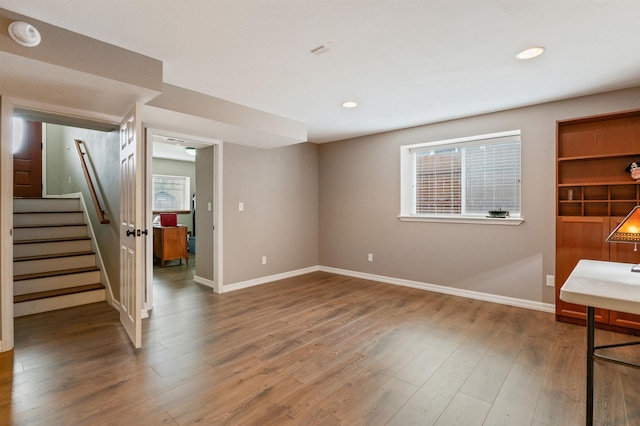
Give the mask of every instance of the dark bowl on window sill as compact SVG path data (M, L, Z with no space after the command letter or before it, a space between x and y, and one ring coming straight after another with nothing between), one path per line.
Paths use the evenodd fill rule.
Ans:
M506 218L508 215L509 217L509 211L497 210L492 210L488 212L490 218Z

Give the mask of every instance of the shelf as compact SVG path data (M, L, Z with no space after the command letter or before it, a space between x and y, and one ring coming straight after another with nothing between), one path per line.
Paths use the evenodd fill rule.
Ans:
M626 112L559 121L557 123L557 138L558 144L557 155L558 161L579 161L593 159L605 159L626 158L631 159L640 153L640 140L638 136L640 129L640 110L625 111Z
M631 162L635 157L640 163L640 154L636 153L630 153L616 153L601 155L587 155L568 157L561 157L557 159L558 163L567 162L574 162L587 160L600 159L611 159L624 158L629 157Z
M625 171L631 162L630 158L620 157L598 159L594 158L586 159L579 162L558 162L558 184L600 184L635 183L631 177L630 173Z
M567 203L562 203L558 205L558 216L583 216L583 204L580 202L565 202Z
M612 202L610 205L610 209L609 216L621 216L626 217L629 213L638 203L635 201L631 201L629 202Z
M600 186L608 186L631 185L640 185L640 182L632 181L618 181L614 182L595 182L573 183L558 183L557 187L579 187Z
M586 203L584 206L584 216L609 216L609 206L607 202L604 202L600 202Z

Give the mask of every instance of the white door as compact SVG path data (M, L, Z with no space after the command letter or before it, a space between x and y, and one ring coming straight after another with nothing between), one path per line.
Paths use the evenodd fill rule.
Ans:
M0 352L12 350L14 346L13 289L13 176L12 133L13 105L5 98L0 95L0 221L0 309L1 317L0 322L1 326L0 337Z
M141 107L137 104L126 117L121 126L120 135L120 168L121 172L120 225L120 320L136 348L141 347L142 302L143 286L143 273L145 266L143 254L143 246L146 238L142 212L143 194L142 188L143 180L141 164L144 162L143 145L138 139L142 132L142 128L139 111Z

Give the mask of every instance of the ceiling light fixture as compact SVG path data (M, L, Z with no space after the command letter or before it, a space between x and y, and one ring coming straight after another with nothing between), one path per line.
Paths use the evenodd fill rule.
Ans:
M516 55L516 58L522 60L531 59L541 55L545 50L545 47L541 46L536 46L538 47L534 47L528 48L520 52Z
M357 102L353 101L343 101L341 105L345 108L354 108L358 106Z
M8 30L9 34L14 41L23 46L30 47L34 47L40 44L41 40L41 36L38 30L32 25L22 21L14 21L9 25Z
M193 156L197 155L196 154L196 148L194 147L185 147L185 151L189 154Z

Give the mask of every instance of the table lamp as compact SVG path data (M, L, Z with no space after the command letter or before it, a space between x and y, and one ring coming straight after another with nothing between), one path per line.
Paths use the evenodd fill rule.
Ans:
M637 251L637 245L640 241L640 206L636 206L624 219L607 238L605 242L635 243L634 251ZM640 272L640 264L639 264L632 267L632 272Z

